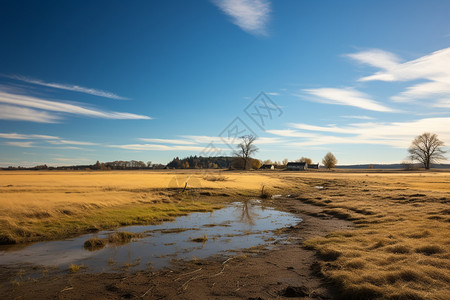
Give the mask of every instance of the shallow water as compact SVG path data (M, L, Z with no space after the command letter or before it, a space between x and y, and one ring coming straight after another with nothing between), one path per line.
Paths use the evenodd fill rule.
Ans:
M237 202L224 208L208 213L192 213L186 216L178 217L174 222L168 222L158 225L132 226L120 228L116 230L137 233L144 233L144 237L123 245L107 244L103 249L92 251L85 250L83 245L86 240L93 237L106 238L115 231L104 231L93 234L88 234L65 240L36 243L23 248L7 247L0 249L0 265L8 265L27 264L40 266L46 268L51 267L61 269L67 269L70 264L85 265L88 272L109 272L126 268L134 270L139 270L169 266L172 259L181 259L188 260L196 258L204 258L217 254L225 254L229 251L235 251L265 244L270 240L283 238L274 234L274 230L297 224L301 219L292 214L265 207L257 200L245 202ZM206 236L207 240L203 242L194 242L193 239Z

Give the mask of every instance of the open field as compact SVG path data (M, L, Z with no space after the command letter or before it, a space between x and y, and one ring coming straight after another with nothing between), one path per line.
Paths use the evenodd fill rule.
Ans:
M354 229L333 232L323 236L307 235L308 239L295 247L315 251L317 261L313 268L316 274L320 275L336 297L346 299L388 298L393 299L448 299L450 291L450 172L394 172L390 173L312 172L228 172L207 176L199 171L137 172L0 172L0 220L3 239L11 238L19 242L29 240L47 239L79 233L93 228L97 229L132 224L155 222L191 211L210 210L228 201L258 196L263 184L268 194L281 194L285 197L264 200L270 205L321 220L346 220L354 223ZM236 261L236 270L250 268L247 260ZM188 192L180 193L188 177ZM297 230L292 238L301 238L302 232ZM303 210L301 205L312 206L314 210ZM143 280L142 274L129 280ZM302 225L308 227L308 217ZM242 283L250 279L238 278Z
M299 196L299 200L322 207L320 214L327 214L352 221L356 227L353 231L335 232L325 237L306 240L303 246L316 250L320 261L320 273L332 284L337 287L340 295L344 298L370 299L382 297L396 299L447 299L450 292L450 174L426 173L412 174L405 175L398 174L342 175L326 175L321 178L311 178L315 184L324 186L323 191Z
M211 203L211 198L227 198L231 196L246 195L261 188L261 184L272 186L282 182L278 179L272 179L265 176L249 176L241 174L234 174L229 178L219 175L208 175L198 172L144 172L140 171L130 172L31 172L0 172L0 244L17 243L60 238L85 232L134 224L149 224L168 220L180 215L195 211L207 211L219 206ZM209 203L198 201L200 187L205 190L212 190L208 194ZM186 181L188 181L188 191L180 195Z

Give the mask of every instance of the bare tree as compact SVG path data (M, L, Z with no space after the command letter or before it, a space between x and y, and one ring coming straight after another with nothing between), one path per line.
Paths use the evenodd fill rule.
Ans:
M248 162L252 154L256 153L259 149L254 145L255 139L256 141L256 136L250 135L240 136L241 141L242 142L237 145L238 150L233 152L236 157L241 157L244 163L244 169L245 171L248 167Z
M427 132L418 136L413 140L411 145L408 150L410 154L409 158L414 161L418 161L423 164L425 169L430 169L431 164L435 163L441 160L445 160L446 159L444 155L447 152L442 149L444 146L444 142L438 139L437 135Z
M334 168L336 166L337 162L337 160L335 156L330 152L328 152L324 157L322 160L323 165L328 169Z

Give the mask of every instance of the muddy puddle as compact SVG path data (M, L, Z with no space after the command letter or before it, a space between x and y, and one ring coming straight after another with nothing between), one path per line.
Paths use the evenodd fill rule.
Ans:
M293 226L302 220L293 214L265 207L257 200L235 203L210 213L192 213L186 216L178 217L174 222L168 222L158 225L132 226L120 228L114 231L102 231L95 234L88 234L65 240L36 243L22 248L12 247L0 247L0 265L7 267L27 266L39 270L57 270L67 272L70 265L83 265L84 272L108 272L121 271L125 269L134 271L169 266L172 260L188 260L204 258L215 255L232 254L240 250L263 245L271 246L275 243L285 242L286 236L277 234L277 229ZM124 243L108 242L118 232L137 233L136 237ZM86 250L84 246L87 239L97 238L107 242L100 246L96 249Z

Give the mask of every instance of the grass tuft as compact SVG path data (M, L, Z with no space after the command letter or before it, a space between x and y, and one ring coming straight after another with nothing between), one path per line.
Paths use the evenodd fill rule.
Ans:
M228 177L221 175L211 175L203 177L204 180L213 182L220 181L225 181L229 180Z
M129 243L133 239L140 238L144 237L144 235L140 233L134 233L123 231L119 231L110 235L108 239L108 242L114 244L120 244L118 245Z
M426 246L422 246L415 249L416 252L419 253L430 256L430 255L442 253L444 252L444 250L441 246L437 245L424 245Z
M208 238L206 234L204 236L195 238L191 238L191 241L200 243L204 243L209 240L208 239Z
M102 249L106 246L107 242L107 240L94 237L89 239L84 242L84 247L85 249L90 251L94 251Z
M399 254L409 254L411 252L411 248L405 245L395 245L393 246L387 247L385 250L392 253Z
M83 268L87 268L86 267L85 265L81 265L71 264L69 267L70 272L74 274L78 272Z

